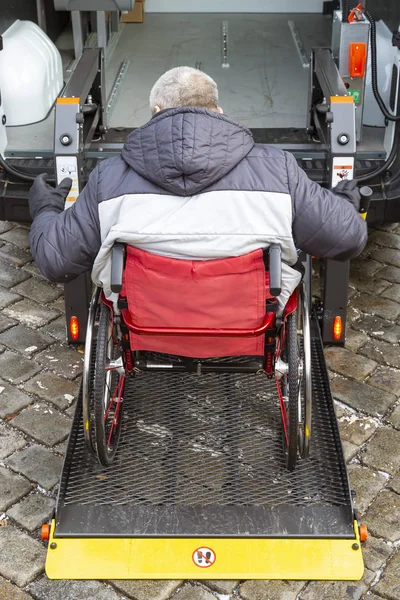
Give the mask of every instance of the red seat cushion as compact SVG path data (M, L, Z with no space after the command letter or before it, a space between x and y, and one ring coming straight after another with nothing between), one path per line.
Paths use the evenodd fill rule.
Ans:
M246 255L225 259L201 261L181 260L156 255L128 246L122 295L126 295L130 313L135 324L144 327L158 327L253 328L260 325L265 315L266 279L262 250L257 250ZM223 356L264 355L264 336L253 338L221 338L215 337L138 335L131 333L130 337L132 350L147 350L190 357L206 358Z

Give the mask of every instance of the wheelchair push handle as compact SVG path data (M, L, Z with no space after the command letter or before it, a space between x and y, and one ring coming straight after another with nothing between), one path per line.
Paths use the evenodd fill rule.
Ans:
M120 293L122 289L122 284L123 274L125 259L125 244L115 243L112 248L111 255L111 281L110 283L111 291L115 293Z
M269 247L269 278L270 294L275 297L279 296L281 292L282 264L281 266L281 248L279 244L271 244Z

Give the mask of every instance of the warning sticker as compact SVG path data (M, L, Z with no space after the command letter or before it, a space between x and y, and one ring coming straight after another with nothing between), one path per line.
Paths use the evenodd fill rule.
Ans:
M64 178L68 177L72 179L72 184L71 189L65 203L65 208L69 208L76 200L79 194L78 169L77 162L77 158L74 156L56 156L57 182L60 183Z
M341 181L346 180L352 180L354 173L354 157L333 157L332 174L332 187L334 187Z
M193 552L192 559L195 565L201 568L207 568L211 566L215 563L216 557L215 552L211 549L207 547L200 547Z
M360 90L358 90L348 89L347 91L349 95L350 95L353 97L355 104L361 103L360 102L361 98L361 94Z

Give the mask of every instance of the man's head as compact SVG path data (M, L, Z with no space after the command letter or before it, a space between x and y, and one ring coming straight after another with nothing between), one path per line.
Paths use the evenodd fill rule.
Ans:
M223 113L222 109L218 105L218 91L217 86L214 80L200 70L185 66L171 69L162 75L155 83L150 93L149 101L152 115L164 109L193 106Z

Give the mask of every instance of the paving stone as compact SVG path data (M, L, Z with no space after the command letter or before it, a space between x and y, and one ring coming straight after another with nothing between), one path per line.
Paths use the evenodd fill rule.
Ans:
M59 316L59 313L55 310L48 307L41 306L29 299L25 299L7 307L4 312L10 317L15 319L31 327L36 328L44 326L52 320Z
M5 316L1 314L0 315L0 333L1 333L14 326L14 325L18 324L18 322Z
M400 268L398 268L391 266L387 266L383 268L384 269L378 271L375 275L376 277L380 279L384 279L392 283L400 283Z
M5 511L10 506L19 500L29 492L32 486L28 481L6 469L0 466L0 511Z
M53 337L57 340L65 344L67 340L66 325L66 320L64 314L57 319L53 321L45 326L44 331Z
M393 477L392 477L388 484L390 488L394 490L396 493L400 494L400 471Z
M389 600L399 600L400 596L400 552L398 552L389 562L380 580L374 589L377 593L382 595Z
M14 419L10 420L10 424L21 430L28 435L48 446L53 446L60 442L68 436L71 426L71 420L62 413L54 408L50 408L46 405L37 403L20 412Z
M6 221L0 221L0 233L4 233L14 228L15 226L16 225L12 222Z
M359 446L343 440L342 444L344 457L346 463L348 463L356 456L360 449Z
M370 294L363 293L353 300L352 299L352 304L355 308L360 310L365 313L377 315L387 320L395 321L400 314L400 304L379 295L374 296Z
M400 432L386 427L383 427L376 432L374 437L369 443L366 448L362 458L364 464L393 475L400 467Z
M392 287L386 289L381 295L392 300L396 302L400 302L400 284L395 284L391 286Z
M363 380L368 375L379 365L372 360L366 360L344 348L338 347L330 347L325 350L325 357L330 369L343 375L352 377L359 380Z
M369 341L369 336L362 331L356 331L349 327L346 331L346 335L345 348L351 352L355 352L363 345Z
M0 577L0 600L32 600L32 597L9 582Z
M51 348L40 353L34 358L48 369L54 371L58 374L68 378L73 379L82 373L83 363L83 354L79 353L74 349L65 345L54 344Z
M29 250L20 248L12 244L3 244L0 248L0 259L11 263L18 267L20 267L33 260L33 258Z
M393 233L386 232L380 231L374 231L369 237L369 243L377 244L377 245L391 248L400 249L400 235Z
M13 288L13 291L32 299L40 299L41 303L46 304L55 300L62 294L62 291L57 287L46 282L31 277L30 279L19 284Z
M387 421L395 428L400 430L400 405L397 405L392 413L387 417Z
M23 356L30 357L35 353L44 349L54 342L53 338L43 333L25 326L25 325L20 324L0 334L0 343L12 349L20 352Z
M3 260L0 260L0 285L6 288L10 288L27 279L31 276L24 271L16 268L16 267Z
M332 395L338 400L348 405L357 410L361 410L371 415L378 416L382 416L386 413L390 406L395 403L396 397L392 394L385 392L379 391L375 388L365 383L352 380L340 377L336 377L331 383Z
M182 583L182 581L178 580L116 580L111 582L114 587L130 598L137 600L168 600L172 594ZM181 590L178 597L181 600Z
M10 508L7 512L8 515L21 526L31 532L40 527L44 523L49 520L55 506L55 499L37 493L33 493L24 498L22 501Z
M380 339L392 344L399 343L400 337L400 326L378 316L374 315L365 315L354 324L354 329L367 334L375 338Z
M35 262L32 262L25 265L24 264L23 270L28 272L29 274L41 279L47 281L47 278L41 273L39 268Z
M228 595L232 594L234 590L237 586L239 582L238 580L202 580L203 584L219 593L219 594Z
M360 279L367 279L371 278L381 269L383 265L381 263L371 259L366 260L359 258L351 261L350 270L350 278Z
M359 446L361 446L366 440L370 438L375 431L377 426L375 422L370 418L361 418L354 414L342 416L339 422L340 436L343 441L347 441Z
M355 600L360 600L364 593L368 590L370 582L373 578L373 574L367 570L365 570L363 579L359 581L325 581L311 582L307 587L304 592L301 593L299 597L302 600L344 600L348 599Z
M354 288L354 292L380 295L385 290L390 287L390 283L384 279L376 279L372 276L370 277L366 277L361 274L357 272L356 274L350 275L349 281L350 289Z
M6 460L7 466L17 472L22 474L32 481L36 482L45 489L49 490L58 482L62 465L62 460L51 452L49 449L34 444L19 452L14 454Z
M400 495L391 491L383 490L371 504L365 516L365 522L370 532L373 536L379 537L394 542L400 539Z
M240 587L240 596L245 600L295 600L301 590L304 586L306 582L300 581L283 581L273 580L269 581L265 580L247 580Z
M7 350L0 355L0 373L8 380L16 384L20 383L28 379L37 373L41 367L34 361L16 354Z
M62 313L65 313L65 302L64 297L65 296L61 295L58 299L53 302L50 306L55 309ZM61 293L63 294L63 290L61 290Z
M96 581L67 581L61 580L57 581L48 579L44 577L39 580L32 583L29 587L29 591L36 600L119 600L119 597L115 591L103 583Z
M209 591L207 591L203 588L199 586L193 585L186 583L179 591L177 596L177 600L215 600L215 596Z
M43 571L46 551L44 547L25 533L21 532L16 528L11 526L0 527L0 572L3 577L11 580L21 587L25 586Z
M2 287L0 287L0 310L21 299L21 296Z
M386 484L387 481L385 476L372 470L357 464L350 464L348 467L348 471L351 487L356 492L355 503L356 507L362 515L367 510L368 506Z
M391 392L400 397L400 371L389 367L384 366L380 366L371 376L367 381L368 385L370 385L386 391Z
M6 232L0 236L1 240L10 242L20 247L25 249L30 247L29 236L29 230L21 227L17 227L13 229Z
M2 460L16 451L22 448L26 445L26 441L18 432L11 428L6 426L4 423L0 423L0 460Z
M400 253L396 249L390 248L380 248L380 249L373 251L371 255L371 258L376 261L397 267L400 267Z
M41 372L37 374L30 380L24 383L24 390L54 404L58 407L63 410L69 407L73 401L77 398L79 388L77 384L65 378L61 377L49 372Z
M387 343L381 340L372 340L359 350L359 353L381 364L387 364L396 368L400 368L400 350L399 345L395 345Z
M362 548L363 552L363 557L365 566L369 569L374 572L378 571L386 561L394 549L381 539L369 535L368 540L364 543Z
M372 230L377 230L390 232L395 231L398 229L398 224L396 223L384 223L377 225L375 224L372 228Z
M15 387L1 380L0 381L0 418L4 419L9 415L13 415L33 402L32 398L31 398Z

